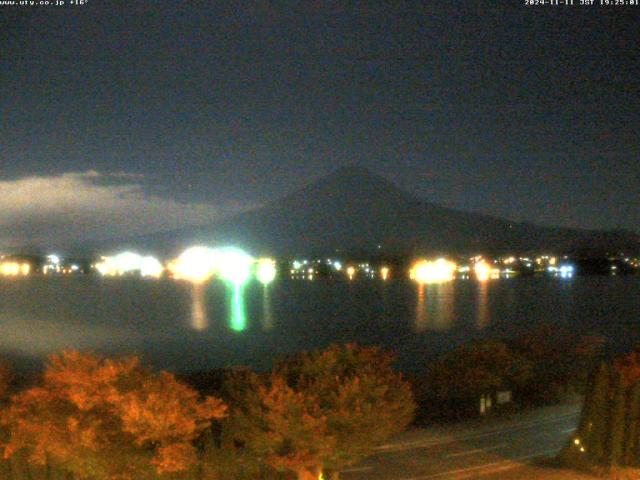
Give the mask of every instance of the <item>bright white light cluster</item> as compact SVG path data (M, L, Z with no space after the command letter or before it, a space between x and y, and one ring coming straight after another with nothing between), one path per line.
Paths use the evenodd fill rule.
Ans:
M43 274L54 273L59 273L62 269L60 256L52 254L46 257L46 262L43 268Z
M234 284L239 285L246 283L251 275L251 268L255 260L245 252L236 248L231 247L229 248L223 248L218 250L217 270L221 278Z
M27 275L31 272L31 265L27 263L9 262L0 262L0 275L6 276L10 276Z
M113 256L103 257L101 261L94 266L102 275L111 276L116 276L134 273L138 273L144 277L160 277L164 271L164 267L155 257L149 256L142 256L136 253L130 252L124 252Z
M195 246L186 250L176 259L170 263L168 267L174 278L186 280L196 283L203 283L216 276L235 285L241 285L247 282L251 276L253 265L257 262L256 273L259 281L264 284L270 283L276 277L276 265L274 260L265 258L257 260L242 250L234 247L212 248L201 246Z
M548 267L548 271L564 279L572 278L575 272L574 266L569 264L563 264L558 267L550 266Z
M259 281L264 285L271 283L275 278L277 273L275 260L268 258L260 258L257 263L256 275Z
M453 280L457 269L456 263L447 260L443 258L440 258L434 261L424 260L420 260L415 263L410 271L410 278L420 283L436 283L447 282Z
M206 281L214 275L217 265L217 250L202 246L196 246L187 249L176 259L169 263L168 268L174 278L179 279L188 280L195 283L201 283Z
M491 266L486 260L480 258L474 265L474 272L478 281L486 281L490 279L496 279L500 278L501 271L499 268Z

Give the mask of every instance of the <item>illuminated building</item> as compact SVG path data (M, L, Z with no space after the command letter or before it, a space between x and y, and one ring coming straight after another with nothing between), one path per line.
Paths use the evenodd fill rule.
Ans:
M561 278L569 278L573 277L574 273L574 267L570 265L561 265L558 270Z
M164 267L159 261L159 260L151 256L145 256L140 259L140 275L144 277L152 277L159 278L164 271ZM72 271L74 266L72 265Z
M483 259L481 258L474 264L474 273L476 274L476 278L480 281L485 281L489 279L499 279L500 277L501 271L499 267L493 266ZM496 264L500 263L499 259L492 262Z
M434 261L422 260L417 261L410 270L410 278L420 283L437 283L451 281L453 280L457 268L456 264L443 258L440 258Z
M8 261L0 263L0 274L6 276L11 276L28 275L31 270L31 265L27 263L23 263Z
M349 280L353 280L353 279L355 275L356 271L355 267L351 266L348 266L346 270Z
M325 270L324 265L319 261L313 261L310 263L307 261L301 262L293 263L299 268L292 268L290 271L290 278L297 280L313 280L314 275L318 274ZM312 263L318 266L316 267L311 267Z
M195 246L187 249L176 259L169 263L168 268L174 278L186 280L196 283L201 283L207 281L213 276L216 269L217 261L216 251L210 248L201 246Z
M145 277L159 277L165 269L156 258L149 256L144 257L136 253L130 252L124 252L114 256L104 257L95 266L99 273L105 276L119 276L129 274L137 273ZM70 268L68 273L72 273Z
M480 260L475 263L474 268L474 272L478 281L487 281L491 276L492 267L484 260Z
M42 268L42 272L46 275L52 273L61 273L61 260L59 256L55 255L49 255L46 257L46 261Z
M25 276L31 273L33 268L32 263L24 258L17 256L2 256L0 260L0 275L7 276Z
M260 258L257 263L256 276L260 283L267 285L272 282L275 278L277 273L276 263L273 259L267 258Z
M380 271L380 273L382 280L386 281L389 277L389 275L390 269L387 267L382 267Z

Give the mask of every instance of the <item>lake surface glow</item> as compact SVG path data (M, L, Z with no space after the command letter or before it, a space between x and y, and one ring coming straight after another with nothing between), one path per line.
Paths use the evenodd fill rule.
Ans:
M0 354L20 359L21 363L37 366L46 355L69 348L86 349L109 354L137 353L156 367L179 371L196 371L234 365L248 365L258 369L269 368L273 360L284 354L327 346L331 343L356 342L365 345L378 345L396 352L399 367L408 371L421 370L430 358L471 339L520 335L543 323L579 333L605 335L616 350L625 349L640 343L640 276L616 277L598 276L569 278L527 277L486 281L462 280L439 284L421 286L409 281L360 280L351 282L330 280L301 281L277 280L266 288L257 282L235 288L216 281L200 286L168 279L104 278L95 276L33 277L0 279Z

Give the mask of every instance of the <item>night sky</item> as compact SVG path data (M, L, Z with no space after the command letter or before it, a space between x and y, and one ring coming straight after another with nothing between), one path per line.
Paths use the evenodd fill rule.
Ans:
M90 0L84 7L0 7L0 246L74 238L104 238L203 223L263 203L345 165L363 165L425 199L448 206L545 224L594 228L623 228L640 232L640 7L524 7L524 1L328 2L185 2L144 0L124 2Z

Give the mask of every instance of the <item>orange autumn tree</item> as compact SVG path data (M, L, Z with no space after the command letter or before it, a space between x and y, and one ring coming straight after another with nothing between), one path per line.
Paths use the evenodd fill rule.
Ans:
M234 437L242 441L262 462L279 471L295 472L300 479L317 479L319 467L322 463L322 458L335 447L335 441L328 430L327 421L319 405L315 395L291 388L281 377L274 375L263 384L258 385L254 395L248 395L242 411L237 411L232 420Z
M30 461L40 464L49 463L69 471L78 478L120 480L152 478L158 474L187 471L194 465L197 453L194 442L213 420L223 418L227 407L215 397L200 398L197 392L176 380L172 374L166 372L154 373L143 367L137 357L110 359L91 354L74 351L67 351L49 358L41 385L29 389L13 397L11 405L2 415L2 422L10 434L4 449L4 457L9 458L20 450L28 453Z
M260 385L256 377L252 378L253 387L249 386L245 390L255 392L245 396L239 407L234 410L230 420L235 437L275 469L295 472L299 479L317 479L326 469L334 472L332 477L337 478L337 471L360 460L373 452L374 447L405 428L413 418L415 406L410 386L392 368L392 356L376 348L365 348L354 345L330 346L326 350L300 354L287 359L276 366L268 379Z

